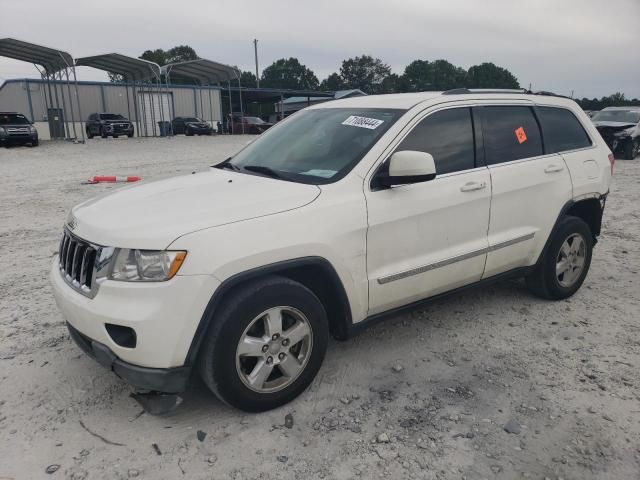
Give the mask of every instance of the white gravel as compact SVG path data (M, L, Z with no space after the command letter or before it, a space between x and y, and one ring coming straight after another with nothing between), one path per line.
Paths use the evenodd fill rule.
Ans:
M248 415L222 405L198 380L187 393L181 406L170 416L156 417L141 413L140 405L129 396L133 389L88 358L70 341L46 279L68 208L113 186L80 184L96 174L138 175L149 179L204 169L235 151L251 137L181 137L172 139L98 139L83 145L44 142L39 148L0 148L0 479L124 479L363 478L470 479L497 478L631 479L640 477L640 292L638 274L640 267L640 162L618 161L613 188L605 214L605 225L585 285L572 299L553 303L533 298L519 281L469 291L388 321L345 343L332 342L324 365L311 388L291 404L264 414Z

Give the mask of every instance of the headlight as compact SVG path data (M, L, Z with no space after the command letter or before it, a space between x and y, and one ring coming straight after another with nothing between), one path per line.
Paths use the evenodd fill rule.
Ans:
M0 127L0 137L3 137L7 135L6 130L4 127Z
M31 134L35 134L37 132L35 127L30 125L29 130Z
M131 249L118 249L115 254L112 267L107 277L111 280L122 281L143 282L166 281L174 277L183 263L186 256L187 252L183 251L158 251Z

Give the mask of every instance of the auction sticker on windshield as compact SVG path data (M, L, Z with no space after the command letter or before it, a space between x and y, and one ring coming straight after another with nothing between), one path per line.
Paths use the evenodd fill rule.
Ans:
M378 119L358 116L350 115L346 120L342 122L343 125L347 125L352 126L369 129L375 129L381 125L384 121Z

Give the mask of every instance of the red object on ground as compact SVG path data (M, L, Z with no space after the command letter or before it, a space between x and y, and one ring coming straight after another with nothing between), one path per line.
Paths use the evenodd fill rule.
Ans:
M93 176L88 179L87 183L91 184L102 183L109 183L130 182L136 182L141 180L141 178L137 176Z

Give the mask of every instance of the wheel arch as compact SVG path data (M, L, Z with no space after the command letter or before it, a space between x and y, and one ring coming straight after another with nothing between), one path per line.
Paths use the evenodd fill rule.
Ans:
M223 281L213 294L201 318L185 360L185 365L191 365L195 364L201 344L214 320L215 313L224 299L236 289L254 280L271 275L278 275L298 282L310 289L321 301L326 310L329 323L330 333L336 338L341 340L349 338L352 322L350 303L344 287L336 271L329 261L321 257L305 257L296 259L288 260L251 269L234 275Z
M590 228L593 235L593 244L597 244L597 238L601 232L601 225L604 206L606 201L607 194L599 194L568 201L563 207L560 212L540 254L536 263L536 266L541 262L545 255L561 221L564 216L575 216L585 221Z

